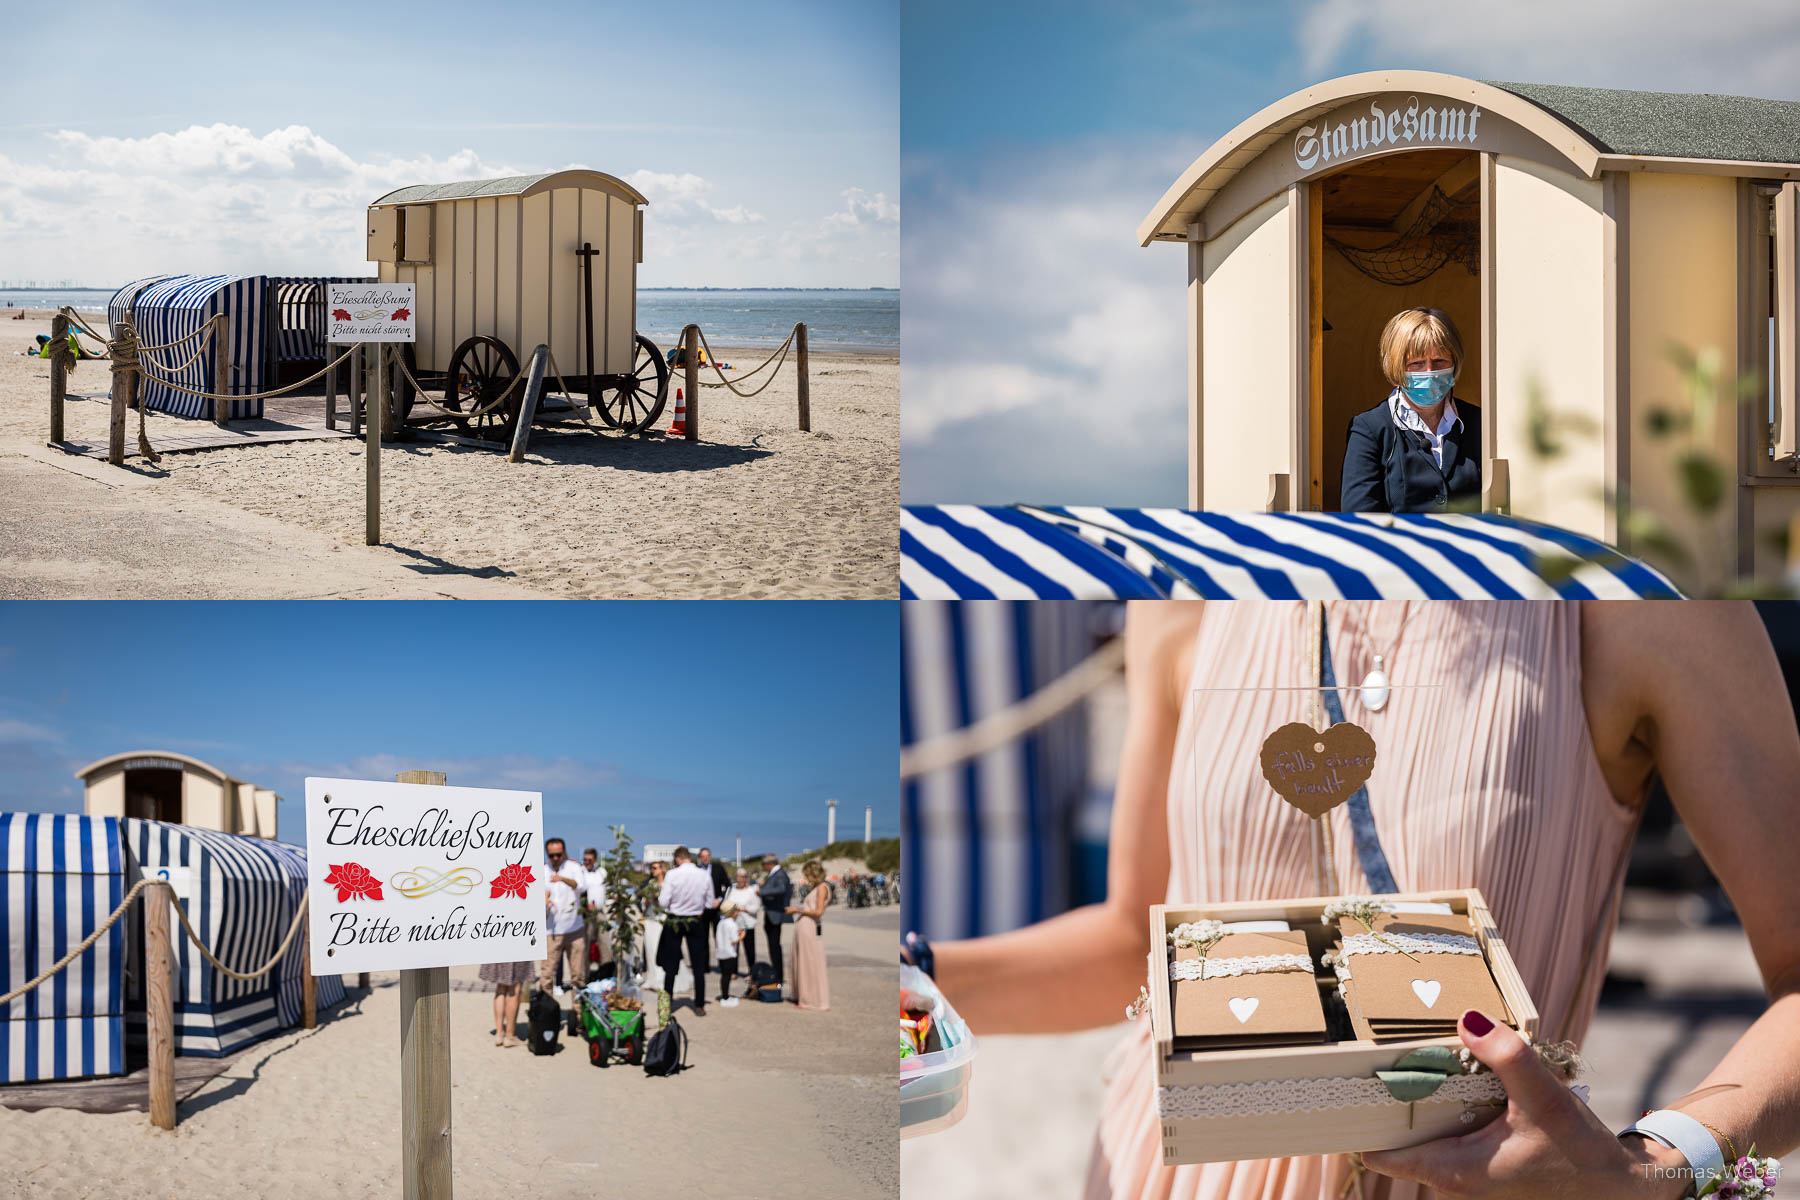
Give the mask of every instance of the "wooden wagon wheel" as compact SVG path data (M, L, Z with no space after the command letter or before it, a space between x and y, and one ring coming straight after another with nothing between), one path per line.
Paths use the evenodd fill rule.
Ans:
M399 373L397 382L398 408L403 422L410 416L417 394L408 377L408 373L416 378L418 371L414 343L401 343L401 355L406 369L406 373Z
M669 383L669 367L656 344L639 334L636 339L636 352L631 373L598 388L594 402L607 425L631 433L639 433L651 427L661 415L666 402Z
M463 341L454 352L446 378L444 406L453 413L468 412L476 414L465 417L453 415L452 419L464 433L487 440L505 442L510 439L520 411L522 388L513 389L504 404L484 412L477 412L507 390L520 372L515 354L502 342L487 335L475 335Z

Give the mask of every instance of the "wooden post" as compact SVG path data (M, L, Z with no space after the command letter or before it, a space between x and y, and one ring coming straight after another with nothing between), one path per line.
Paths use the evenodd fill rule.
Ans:
M508 457L509 463L518 463L522 461L528 447L532 425L535 419L543 386L548 354L548 347L541 343L533 352L529 361L529 370Z
M447 966L401 970L403 1193L406 1200L450 1198L453 1185L452 1158L450 1034ZM446 783L446 774L432 771L401 771L396 777L397 782L441 786Z
M126 411L137 393L139 372L134 370L113 375L114 385L111 390L111 402L109 424L108 461L111 465L122 466L124 454L124 440Z
M143 897L146 958L146 995L149 1062L149 1113L153 1127L172 1131L176 1124L174 1078L173 989L171 975L170 915L168 911L171 889L163 882L146 887Z
M364 358L372 357L376 365L371 371L372 394L365 410L366 449L365 544L380 545L380 490L379 467L382 415L386 407L386 373L380 369L382 344L371 344L364 347Z
M359 972L357 983L359 989L367 990L370 986L369 981L369 972Z
M684 364L686 395L686 441L697 441L699 437L700 409L699 381L699 331L697 325L689 324L684 331Z
M807 326L803 323L798 323L795 328L797 363L798 428L802 432L810 432L809 358L808 353Z
M334 367L326 372L325 381L325 413L326 429L336 430L337 368ZM326 343L326 361L332 360L335 347Z
M214 391L216 398L214 402L214 423L222 427L226 426L230 417L231 359L229 332L230 319L222 314L216 318L214 334Z
M389 362L389 406L391 410L391 421L388 433L389 440L397 439L405 429L406 414L403 404L406 384L405 377L402 372L401 357L403 350L403 344L393 344L390 351L391 355Z
M347 406L349 410L350 430L352 436L362 436L362 404L363 390L361 374L362 354L362 346L356 345L351 348L350 357L346 360L347 374Z
M50 417L49 443L53 445L60 444L64 439L64 405L66 393L66 372L64 354L59 351L51 358ZM68 336L69 320L66 314L58 313L53 317L50 347L66 346Z
M302 974L303 1028L310 1030L317 1026L317 981L312 969L310 947L310 928L311 914L309 910L303 927L298 936L301 940L303 955Z

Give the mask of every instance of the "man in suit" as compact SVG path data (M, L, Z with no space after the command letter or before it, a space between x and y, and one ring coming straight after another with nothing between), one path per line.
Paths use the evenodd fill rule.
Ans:
M757 891L763 903L764 917L764 931L769 943L769 957L778 983L784 983L782 926L793 921L793 916L786 911L791 903L793 888L785 871L774 854L764 856L765 878Z
M709 873L714 897L714 905L706 910L705 915L709 952L715 943L720 916L719 902L730 889L731 880L722 864L714 860L710 848L702 847L699 852L698 865Z

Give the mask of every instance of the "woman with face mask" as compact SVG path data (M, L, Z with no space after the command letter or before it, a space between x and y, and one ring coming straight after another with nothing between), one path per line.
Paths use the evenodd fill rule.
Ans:
M1394 389L1384 402L1356 416L1350 423L1342 477L1341 510L1347 512L1436 512L1479 509L1481 484L1481 425L1478 407L1451 395L1464 362L1463 341L1447 314L1436 308L1414 308L1401 311L1387 323L1379 343L1382 370Z

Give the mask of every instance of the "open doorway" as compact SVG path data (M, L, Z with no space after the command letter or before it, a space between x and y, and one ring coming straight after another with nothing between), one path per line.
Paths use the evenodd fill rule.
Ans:
M1313 379L1314 449L1312 505L1333 512L1340 508L1342 470L1348 426L1354 416L1383 401L1392 390L1380 368L1377 351L1382 328L1395 313L1407 307L1438 307L1449 315L1462 335L1466 356L1454 395L1479 405L1481 372L1479 256L1481 222L1478 154L1472 151L1438 149L1408 151L1361 161L1317 182L1312 208L1320 227L1312 237L1313 343L1317 353Z
M177 823L182 822L182 771L177 768L129 768L125 772L126 817Z

